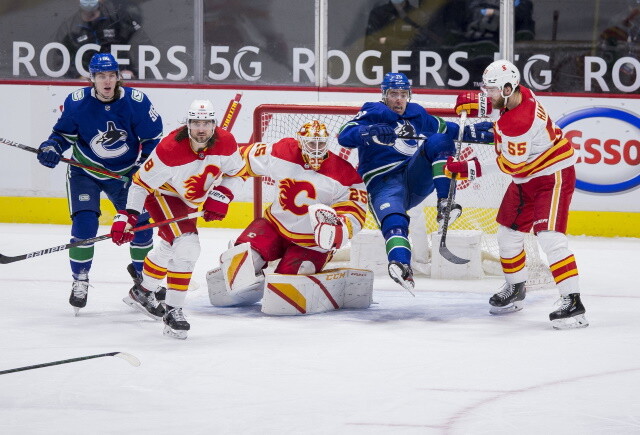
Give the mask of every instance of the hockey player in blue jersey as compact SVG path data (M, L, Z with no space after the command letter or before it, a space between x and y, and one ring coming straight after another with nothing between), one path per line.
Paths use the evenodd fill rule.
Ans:
M72 147L72 159L84 164L131 177L162 138L162 120L147 97L138 90L122 86L118 64L113 56L107 53L96 53L90 61L89 68L93 85L79 89L68 95L64 103L64 109L48 139L40 145L38 159L42 165L52 168L58 164L63 153ZM100 195L103 191L117 210L125 209L129 184L71 165L67 174L67 189L72 225L71 232L71 242L96 236L100 213ZM73 284L69 301L76 311L86 306L89 282L89 277L94 251L93 244L69 249ZM149 230L137 232L130 246L131 264L128 268L133 277L139 274L146 254L152 247L153 231ZM148 224L148 216L139 218L139 225Z
M389 264L388 269L390 276L398 283L410 291L414 288L413 273L410 266L411 250L409 240L409 217L406 212L420 203L436 189L438 200L438 222L442 221L442 211L446 203L450 181L445 174L447 159L455 154L454 140L458 139L459 125L428 114L426 110L418 104L409 102L411 97L411 84L403 73L386 73L381 85L382 101L365 103L355 118L343 126L338 138L339 143L344 147L357 148L359 157L358 171L366 184L370 199L370 208L384 235ZM484 122L465 127L463 140L470 142L493 142L492 122ZM455 204L451 208L450 223L462 213L462 206ZM425 139L403 139L398 137L417 137Z

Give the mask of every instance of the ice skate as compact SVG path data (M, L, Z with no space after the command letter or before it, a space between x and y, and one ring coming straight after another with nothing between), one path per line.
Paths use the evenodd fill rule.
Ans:
M404 264L397 261L391 261L388 266L388 272L390 276L393 280L399 284L413 295L416 296L413 292L415 285L413 277L413 273L410 265Z
M89 284L88 279L78 279L73 281L69 302L74 308L76 317L78 316L80 308L84 308L86 306L88 295L88 290Z
M127 266L127 270L134 282L134 284L141 285L142 283L142 278L140 274L136 270L132 262ZM162 286L158 286L157 290L155 293L155 297L158 302L164 302L166 295L166 288Z
M165 326L164 325L163 335L164 335L179 339L186 339L188 332L190 329L190 325L187 321L180 307L170 308L163 318Z
M146 290L139 285L134 285L130 290L129 294L123 300L123 302L155 320L161 320L165 312L164 304L157 301L154 293Z
M447 202L447 198L439 198L437 205L437 215L436 220L438 227L438 233L442 232L442 228L444 219L444 212L446 208ZM458 204L454 202L451 207L448 224L449 226L461 215L462 211L462 207Z
M502 289L490 298L489 302L492 307L489 312L495 315L512 313L513 312L520 311L524 305L523 301L526 295L525 282L514 284L505 283Z
M583 328L589 326L589 324L585 316L585 309L580 299L580 293L573 293L571 294L562 296L560 300L561 304L560 308L559 308L548 315L552 323L553 329L564 329Z

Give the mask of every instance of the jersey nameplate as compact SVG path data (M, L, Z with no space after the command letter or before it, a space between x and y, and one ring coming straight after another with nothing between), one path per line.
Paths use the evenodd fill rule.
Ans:
M72 100L75 101L79 101L83 99L84 97L84 89L79 89L72 93Z
M131 94L131 98L136 101L141 102L143 101L143 96L145 95L141 92L137 90L133 89Z

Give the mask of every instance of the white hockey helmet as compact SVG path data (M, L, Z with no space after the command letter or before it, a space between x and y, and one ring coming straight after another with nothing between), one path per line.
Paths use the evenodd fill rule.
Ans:
M187 115L187 127L190 138L194 141L200 143L206 143L213 136L216 125L215 114L212 103L208 100L194 100L189 107ZM197 137L192 135L191 121L211 121L211 129L210 134L206 137Z
M299 130L297 136L302 152L303 158L315 171L319 170L321 165L328 155L328 140L329 134L325 124L321 123L317 120L311 120L303 125Z
M188 110L187 120L215 120L215 114L212 103L208 100L194 100L191 104Z
M491 63L485 70L483 74L483 88L497 88L502 91L505 85L510 85L515 90L520 82L520 74L516 66L512 63L506 60L498 60Z

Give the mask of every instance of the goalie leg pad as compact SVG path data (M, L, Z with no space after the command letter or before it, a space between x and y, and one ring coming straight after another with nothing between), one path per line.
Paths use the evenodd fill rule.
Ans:
M231 294L238 291L243 291L247 288L252 286L260 280L260 276L256 276L256 269L254 263L254 258L250 243L242 243L224 252L221 257L221 266L227 290Z
M368 308L372 302L373 272L369 270L342 268L325 271L321 273L310 275L299 275L267 274L265 284L265 291L262 303L262 312L271 315L294 315L315 314L335 310L341 308Z
M217 267L207 272L206 277L208 288L209 298L212 305L218 307L245 306L254 304L262 299L264 288L264 276L260 276L257 282L243 290L239 290L231 294L227 290L221 267Z

